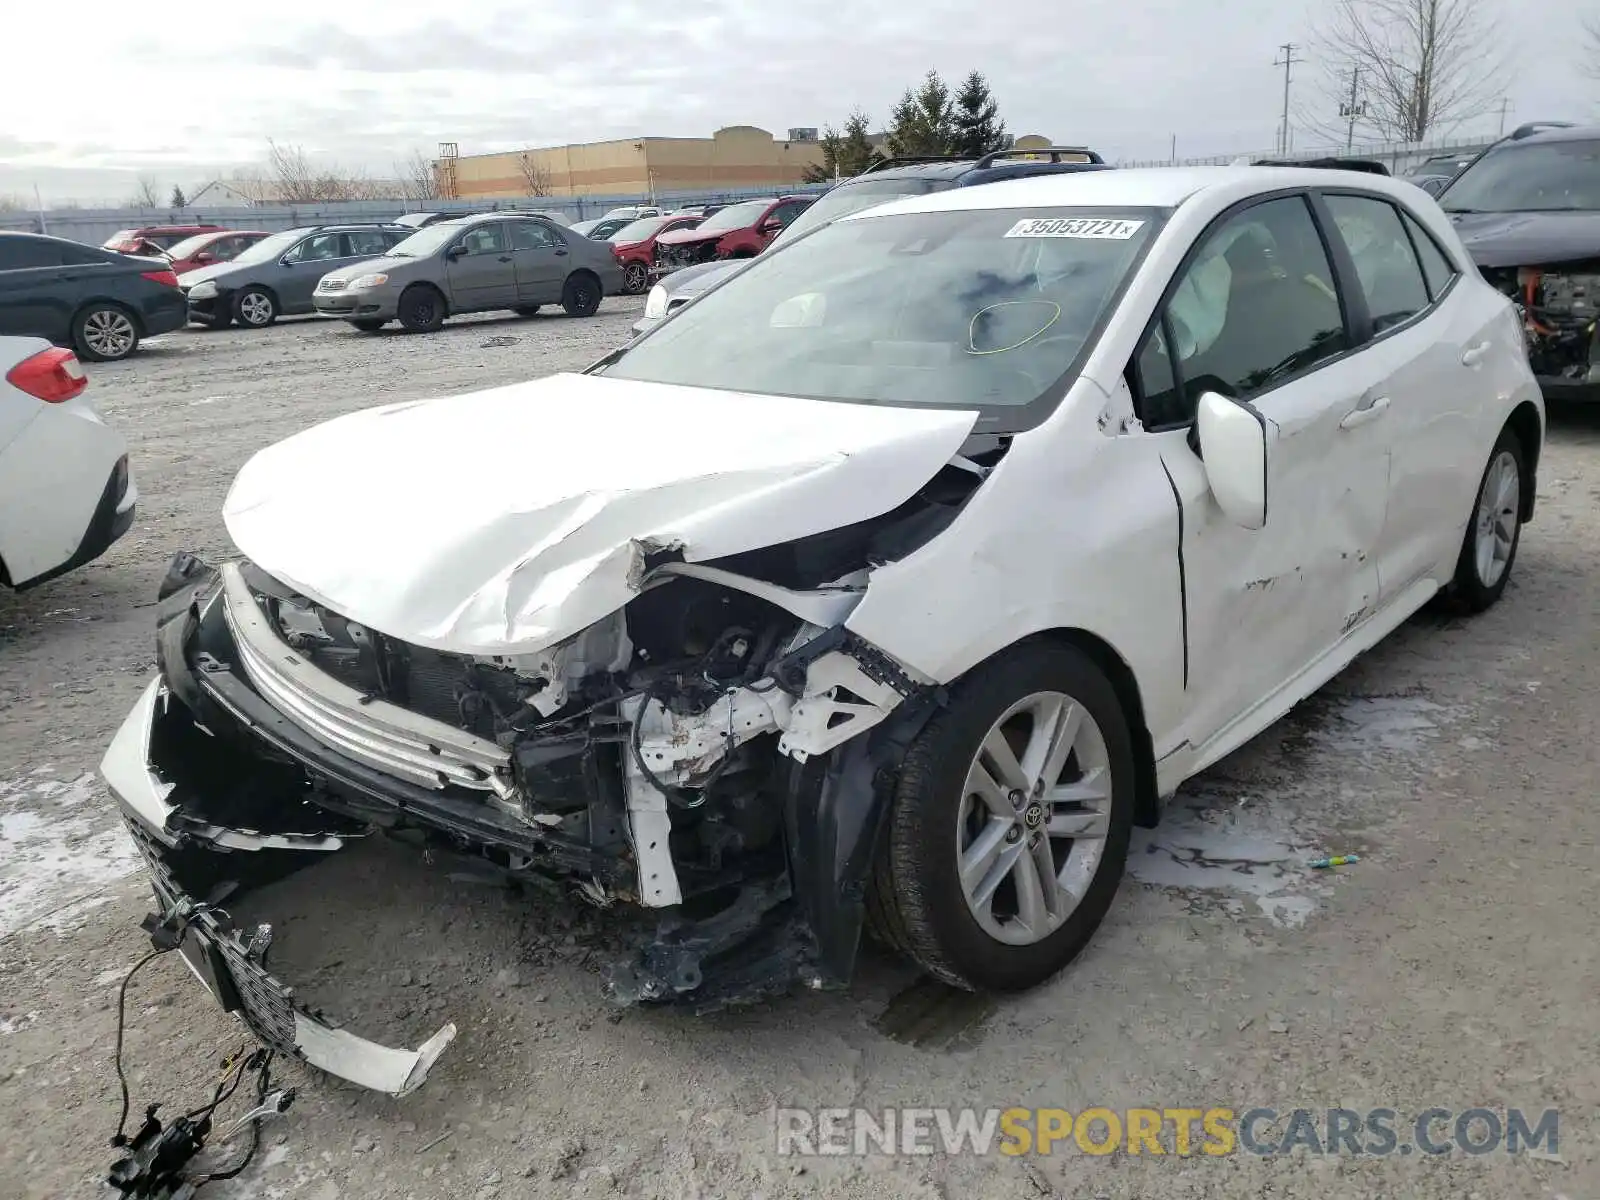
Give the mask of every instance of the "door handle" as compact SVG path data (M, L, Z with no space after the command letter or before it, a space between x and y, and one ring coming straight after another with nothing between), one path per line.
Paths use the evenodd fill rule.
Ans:
M513 261L510 255L501 255L498 259L499 262L506 263Z
M565 249L557 249L553 252L558 256L566 256L569 252Z
M1486 340L1466 350L1461 357L1462 364L1470 368L1476 368L1487 355L1491 347L1491 343Z
M1352 429L1377 418L1387 411L1391 399L1385 395L1363 399L1361 403L1340 421L1340 429Z

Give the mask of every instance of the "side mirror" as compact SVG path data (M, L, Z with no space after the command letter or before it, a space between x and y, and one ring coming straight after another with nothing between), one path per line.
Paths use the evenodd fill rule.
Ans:
M1209 391L1202 394L1197 407L1196 428L1207 480L1221 510L1234 522L1247 529L1262 529L1267 519L1268 426L1262 415L1249 405Z
M1419 186L1429 194L1436 197L1443 188L1447 180L1439 177L1429 177L1422 180Z
M775 234L781 231L784 227L782 222L776 219L770 218L762 223L761 229L764 233L771 234Z
M464 245L458 244L450 247L446 253L446 258L451 261L456 260L466 255L467 251Z
M195 255L193 261L198 265L207 265L216 261L215 257L210 252L202 251Z

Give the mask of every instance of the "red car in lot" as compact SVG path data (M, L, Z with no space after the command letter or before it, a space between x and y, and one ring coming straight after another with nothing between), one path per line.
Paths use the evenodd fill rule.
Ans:
M664 274L682 267L715 260L752 257L763 251L776 235L814 203L816 196L785 196L740 202L723 208L706 218L697 227L658 235L655 245L655 274Z
M219 230L194 235L174 244L164 251L176 275L202 267L231 261L245 249L271 234L263 231L243 230Z
M198 234L223 231L225 227L216 224L201 223L185 225L155 225L118 231L102 244L102 249L141 256L156 256L182 241Z
M658 238L665 234L692 230L706 219L700 212L643 217L632 222L611 234L607 239L612 245L614 254L623 270L625 294L640 294L649 286Z

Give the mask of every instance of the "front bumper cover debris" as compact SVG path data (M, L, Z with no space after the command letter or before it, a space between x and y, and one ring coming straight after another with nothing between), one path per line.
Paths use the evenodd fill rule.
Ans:
M701 1012L776 996L795 986L842 987L850 981L862 933L873 854L906 748L944 698L941 688L917 682L888 657L833 623L776 660L761 711L710 720L728 744L760 732L779 745L773 775L761 793L776 834L756 850L714 869L692 864L681 896L655 905L641 881L651 872L674 873L669 824L662 837L629 838L592 816L609 804L634 821L623 758L609 786L582 756L583 769L520 762L520 779L576 790L559 822L530 821L488 790L462 788L447 777L431 788L376 768L310 733L268 700L240 653L242 633L221 599L226 574L180 554L163 584L157 618L158 674L120 728L100 767L148 864L159 907L144 926L156 944L173 939L201 982L269 1046L364 1086L401 1096L418 1086L456 1031L447 1025L415 1050L391 1049L354 1036L308 1008L266 966L272 928L236 922L228 908L252 888L327 858L355 839L388 832L471 857L498 878L575 892L604 906L617 896L660 908L660 922L606 976L604 993L615 1004L670 1003ZM682 779L703 733L656 703L642 729L642 749L660 773Z
M265 1046L354 1083L398 1097L414 1091L455 1036L456 1026L448 1023L416 1050L391 1049L331 1025L296 1003L294 990L274 977L264 966L273 933L268 925L238 929L223 904L241 892L239 881L226 878L227 866L242 866L241 874L262 876L294 869L298 862L228 862L239 857L315 856L344 845L340 838L186 828L176 808L166 803L173 787L151 772L147 751L153 724L170 699L160 681L152 681L118 731L101 763L101 772L120 804L125 822L148 868L159 911L146 917L142 926L159 949L176 944L189 968L226 1011L234 1013ZM191 895L180 875L186 865L210 860L221 868L204 899Z

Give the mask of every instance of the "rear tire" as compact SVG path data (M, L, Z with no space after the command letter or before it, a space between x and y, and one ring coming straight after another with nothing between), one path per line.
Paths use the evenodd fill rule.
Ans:
M124 360L137 349L140 339L138 325L131 312L119 305L107 302L89 304L75 316L71 327L72 339L77 354L85 360L107 362Z
M568 316L585 318L594 316L601 302L601 288L598 278L586 271L577 271L568 277L564 286L561 303Z
M232 316L242 326L258 329L268 327L276 321L278 316L277 301L275 296L268 288L252 287L244 290L235 297L232 308Z
M1445 596L1456 609L1469 613L1482 612L1498 601L1507 586L1520 542L1521 518L1521 490L1526 468L1524 450L1516 434L1507 427L1497 440L1481 477L1454 574Z
M424 284L413 284L402 293L398 306L399 323L409 332L416 333L434 332L440 328L445 318L444 297L432 286Z
M388 322L380 319L354 319L348 323L362 333L375 333L381 330Z
M906 754L878 851L868 898L869 927L881 939L939 979L968 990L1016 991L1035 986L1062 970L1087 944L1112 902L1126 863L1137 783L1131 730L1113 685L1083 651L1058 642L1032 639L982 664L952 689L950 704L929 722ZM994 755L996 742L1011 755Z
M200 323L211 330L221 330L229 328L233 322L233 316L231 310L223 310L203 319Z

